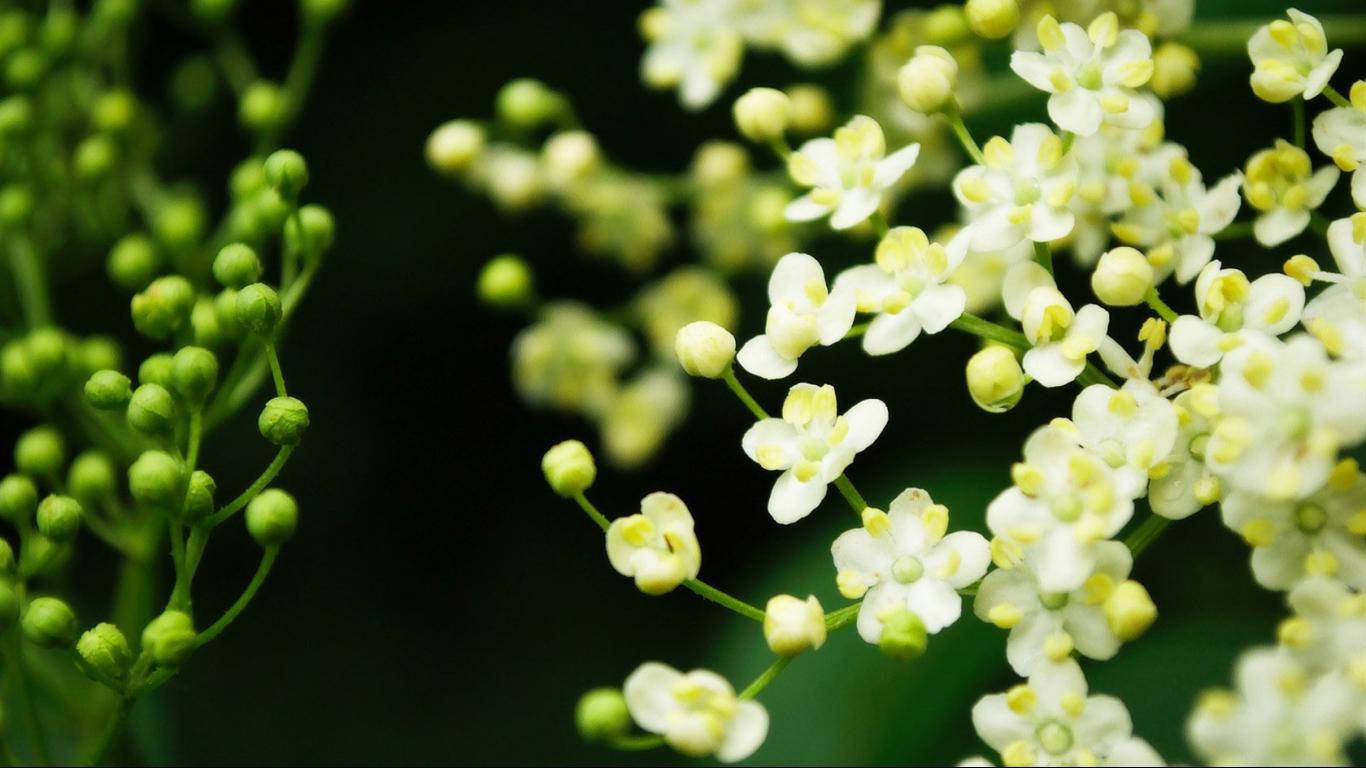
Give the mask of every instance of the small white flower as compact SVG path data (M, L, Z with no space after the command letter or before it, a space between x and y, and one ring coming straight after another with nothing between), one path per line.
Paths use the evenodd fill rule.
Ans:
M981 251L995 251L1009 248L1025 240L1048 242L1065 237L1073 230L1075 218L1069 207L1076 189L1077 169L1074 158L1064 155L1062 141L1045 124L1030 123L1016 126L1008 143L1003 137L993 137L983 146L984 165L970 166L959 173L952 184L955 194L967 211L972 233L971 249Z
M757 702L739 699L731 685L716 673L705 670L694 670L684 674L662 663L646 662L639 667L624 681L623 694L632 719L644 730L662 735L671 747L690 757L714 756L722 762L736 762L749 756L761 745L767 734L769 719L767 711Z
M1095 546L1095 568L1081 588L1066 592L1047 592L1041 589L1033 569L1023 563L1012 568L994 570L983 579L974 602L974 613L982 620L1008 630L1007 659L1017 674L1027 676L1046 659L1056 662L1067 658L1073 650L1089 658L1104 660L1113 657L1122 643L1106 619L1104 605L1118 584L1128 578L1132 565L1132 557L1124 543L1103 540Z
M1004 693L985 696L974 705L972 712L973 725L981 739L1001 754L1003 764L1014 766L1053 766L1093 764L1109 759L1112 751L1132 738L1132 721L1120 699L1105 695L1088 696L1086 681L1076 661L1068 659L1061 663L1041 663L1024 683L1017 685Z
M805 67L824 66L839 60L852 45L867 38L876 28L881 9L880 0L748 0L738 4L742 12L737 22L747 40L755 45L779 50L795 64Z
M694 531L694 521L684 502L674 494L655 491L641 500L641 513L617 519L610 526L606 534L606 548L610 563L623 576L634 577L637 587L644 593L654 595L667 593L686 580L695 578L700 568L701 552Z
M876 121L864 115L857 115L836 131L833 138L810 139L788 158L788 172L797 184L813 188L811 192L795 200L786 207L785 216L792 221L810 221L830 214L830 226L837 230L847 229L860 223L877 211L884 195L913 165L918 157L920 144L911 144L887 156L883 131Z
M616 396L618 375L636 356L635 344L624 330L602 320L592 308L576 302L561 301L548 304L542 309L539 321L519 333L512 342L512 376L514 386L523 398L534 405L584 413L591 417L600 416L609 408Z
M1366 209L1366 172L1361 169L1362 162L1366 162L1366 103L1358 106L1334 108L1326 111L1317 116L1313 122L1312 135L1320 151L1332 158L1341 171L1353 173L1351 184L1352 196L1358 208ZM1358 101L1366 102L1366 88L1353 88L1353 95Z
M1251 77L1252 90L1261 98L1272 103L1286 102L1298 95L1310 100L1321 93L1340 64L1343 54L1341 48L1329 52L1323 26L1316 18L1295 9L1288 9L1289 21L1281 19L1259 28L1248 42L1247 50L1255 69Z
M881 240L876 251L875 264L850 268L836 277L834 294L853 294L858 311L876 313L863 338L863 350L871 355L889 354L905 348L923 331L930 334L938 333L963 314L967 296L961 287L946 282L965 257L970 234L968 230L960 231L946 246L931 242L922 230L912 227L895 227Z
M1116 534L1132 517L1133 497L1112 468L1100 457L1080 445L1076 427L1066 420L1059 419L1035 431L1024 444L1024 461L1012 467L1013 486L999 494L987 507L986 522L992 533L1012 547L1022 549L1024 561L1034 568L1044 592L1070 592L1081 587L1095 568L1098 542Z
M1118 391L1104 384L1089 385L1078 395L1073 404L1072 419L1077 428L1081 445L1097 454L1113 469L1121 493L1134 497L1141 495L1151 469L1171 453L1178 433L1178 414L1172 403L1160 395L1150 382L1131 378Z
M943 505L935 504L927 492L914 488L905 490L895 498L885 514L875 510L865 513L866 527L846 531L837 538L831 548L841 594L850 599L863 598L857 622L858 633L865 641L877 645L882 637L884 616L906 609L916 615L931 635L954 623L961 615L961 596L956 592L983 577L991 558L986 540L976 532L958 531L945 535L949 512Z
M680 103L690 109L700 109L713 101L727 82L738 72L744 49L743 39L735 27L735 4L730 0L661 0L660 5L647 10L640 18L641 33L650 44L641 63L641 75L648 86L659 89L678 88Z
M1366 664L1366 593L1354 591L1336 579L1321 576L1304 579L1290 593L1287 599L1295 615L1282 622L1277 633L1282 647L1311 673L1349 676ZM1362 694L1366 694L1366 680L1356 679L1356 683Z
M807 254L791 253L784 256L773 269L768 285L769 311L767 315L765 333L751 339L740 349L737 358L742 367L752 374L769 379L785 378L796 370L799 356L817 343L828 346L842 339L852 326L855 314L855 302L852 290L830 292L820 262Z
M769 600L766 606L763 626L765 638L770 650L781 655L795 655L810 649L819 649L825 642L827 635L825 615L820 601L814 596L809 596L805 601L790 595L777 595Z
M1212 367L1227 351L1242 343L1237 331L1248 329L1275 336L1287 332L1299 322L1305 305L1304 288L1298 281L1284 274L1270 273L1250 282L1240 269L1223 269L1216 259L1205 266L1194 284L1198 316L1183 315L1174 320L1169 337L1173 355L1183 363L1202 368Z
M1339 180L1340 172L1335 166L1325 166L1314 172L1308 153L1282 139L1278 139L1274 148L1260 151L1252 156L1247 163L1244 189L1248 202L1261 213L1253 224L1254 235L1258 242L1267 247L1275 247L1300 234L1309 224L1312 211L1320 206Z
M1212 426L1210 418L1217 414L1217 389L1213 384L1201 383L1178 395L1173 402L1177 410L1179 427L1176 441L1171 452L1149 471L1148 501L1154 513L1170 519L1184 519L1218 498L1221 485L1205 464L1204 457Z
M1048 103L1049 117L1062 129L1084 137L1095 134L1103 123L1133 129L1145 128L1156 117L1150 103L1133 90L1146 84L1153 74L1152 46L1146 35L1136 30L1119 30L1118 19L1112 11L1095 18L1086 30L1074 23L1060 23L1051 15L1045 15L1038 24L1037 33L1044 52L1015 51L1009 66L1022 78L1035 87L1051 94Z
M889 421L887 407L881 400L869 399L857 403L842 415L838 415L835 390L829 385L796 384L792 387L784 402L781 418L769 418L757 422L743 435L742 446L745 454L766 470L782 472L771 493L767 508L777 523L787 524L805 517L816 508L825 497L829 484L838 478L856 455L874 442Z
M1358 360L1366 359L1366 213L1358 213L1349 218L1337 220L1330 224L1327 235L1328 243L1341 274L1319 272L1312 277L1333 282L1307 305L1303 314L1304 325L1333 355Z
M1043 267L1033 262L1020 262L1007 273L1002 291L1008 315L1021 322L1023 332L1032 347L1023 356L1023 366L1026 372L1045 387L1059 387L1074 381L1085 368L1087 355L1098 350L1107 336L1109 313L1099 305L1089 304L1075 311L1070 303L1056 287L1052 277Z

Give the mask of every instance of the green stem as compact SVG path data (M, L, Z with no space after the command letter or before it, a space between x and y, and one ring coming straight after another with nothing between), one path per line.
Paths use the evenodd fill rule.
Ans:
M873 227L879 238L885 237L888 233L890 229L888 222L880 210L876 210L871 214L869 219Z
M752 699L765 689L796 657L792 656L784 656L778 658L739 694L739 699L748 700Z
M723 376L724 381L736 396L757 419L765 419L770 418L768 414L751 395L735 375L733 366L728 366Z
M1295 145L1301 149L1305 148L1306 136L1306 121L1305 117L1306 107L1305 101L1303 97L1297 97L1292 100L1292 129Z
M944 114L961 146L976 164L984 166L985 160L982 151L972 136L965 124L962 117L962 111L956 100L953 100L945 110Z
M1214 240L1219 241L1238 239L1244 239L1253 236L1254 231L1252 222L1235 222L1212 236Z
M1047 243L1037 241L1033 243L1034 251L1034 261L1043 266L1050 275L1054 275L1054 271L1051 251Z
M683 586L703 598L720 605L746 618L762 623L765 617L764 611L744 601L730 595L697 579L690 579L683 582Z
M1163 301L1158 293L1156 286L1149 288L1145 296L1145 300L1149 307L1153 309L1160 317L1168 323L1172 323L1177 319L1178 315Z
M606 744L611 748L623 751L643 751L660 747L665 744L663 736L653 735L627 734L612 737Z
M192 472L196 469L202 440L203 424L203 418L202 409L197 408L189 414L189 432L187 440L186 463L188 472Z
M1195 22L1183 33L1175 39L1203 54L1230 55L1246 55L1246 44L1257 30L1273 19L1251 18L1247 19L1208 19ZM1318 16L1332 47L1359 45L1366 42L1366 18L1355 14L1336 14Z
M1330 85L1324 86L1323 95L1337 107L1348 108L1352 107L1351 102L1339 92Z
M844 339L850 339L862 336L866 333L871 323L867 322L853 325L850 330L845 334Z
M51 324L51 312L45 270L31 241L26 236L15 236L11 234L10 253L10 265L14 275L16 289L23 309L25 320L29 328L38 328Z
M273 342L267 342L265 346L265 352L274 382L278 397L287 397L287 392L283 375L275 345Z
M950 324L952 328L975 335L986 340L1004 344L1020 350L1027 350L1032 347L1022 333L1013 330L968 313L964 313ZM1118 387L1113 380L1093 364L1088 362L1078 381L1083 384L1102 383L1112 387Z
M200 647L212 641L236 619L252 600L270 572L279 552L279 546L271 546L264 549L261 560L256 571L240 596L220 618L196 637L196 646Z
M234 93L239 98L258 78L254 62L239 38L233 32L225 32L219 36L214 57L225 79Z
M186 559L186 549L184 527L182 523L172 520L168 524L175 578L174 586L167 607L188 612L190 604L188 571Z
M206 518L200 525L212 529L227 519L257 496L278 474L287 462L295 447L291 445L281 446L274 459L254 482L241 494L226 506Z
M855 622L862 604L861 601L827 613L825 619L827 632L838 630Z
M24 714L26 725L33 737L33 743L41 764L52 764L52 759L50 749L40 719L36 702L28 678L28 673L24 662L22 645L17 628L10 634L10 646L17 694L23 702Z
M1124 539L1124 544L1128 547L1135 559L1160 536L1163 531L1171 524L1172 520L1158 515L1152 514L1147 518Z
M606 517L587 498L582 492L574 496L574 499L594 523L605 533L609 530L610 524Z
M123 725L132 706L134 700L127 696L120 696L116 703L115 709L100 741L91 753L88 764L96 767L102 763L116 744Z
M1309 227L1318 237L1326 238L1330 223L1318 210L1311 211L1311 217Z
M842 474L834 480L834 484L856 515L861 515L864 509L869 506L864 498L853 485L846 475Z

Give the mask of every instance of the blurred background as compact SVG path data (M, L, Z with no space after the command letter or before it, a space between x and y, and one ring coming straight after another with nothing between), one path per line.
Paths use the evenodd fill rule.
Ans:
M471 288L480 265L497 252L514 251L532 262L543 293L613 304L632 296L638 284L609 263L575 254L572 223L550 211L513 219L427 169L421 149L430 129L453 117L485 117L503 81L529 75L572 95L581 121L616 162L647 170L678 172L707 137L734 138L729 102L750 85L821 81L845 109L858 61L812 75L773 55L749 54L743 73L714 106L698 114L681 113L672 93L646 91L640 83L636 3L512 0L493 3L358 1L335 31L304 116L288 143L308 157L313 178L306 196L335 212L339 238L282 352L291 389L309 404L314 424L281 479L302 503L301 528L248 613L133 715L136 755L153 763L679 763L673 753L616 754L580 743L571 720L574 702L588 687L619 684L642 660L714 668L741 686L767 665L770 655L756 626L684 593L646 599L607 565L600 535L574 506L552 495L540 475L539 457L553 442L577 436L595 446L594 428L579 420L530 410L516 400L509 382L508 344L525 321L477 307ZM1004 633L967 615L911 664L888 659L847 631L799 661L763 694L773 725L755 763L950 763L980 752L968 715L977 696L1014 683L1003 657ZM995 417L974 408L961 381L974 340L946 332L873 364L852 346L816 351L803 360L803 380L834 383L846 402L880 396L892 409L890 428L849 472L871 503L884 506L904 486L924 487L953 511L954 526L981 530L984 506L1006 483L1027 432L1067 408L1072 392L1031 389L1018 409ZM654 461L632 474L603 470L591 495L610 518L629 513L653 489L680 493L697 517L706 580L756 604L776 593L813 594L838 607L828 546L852 521L835 494L808 520L779 528L763 510L773 477L744 459L738 440L751 419L717 383L697 381L693 413ZM1120 695L1129 706L1137 730L1170 761L1189 761L1182 728L1193 699L1205 687L1227 683L1238 650L1270 639L1284 607L1249 579L1246 546L1208 511L1172 527L1135 567L1162 613L1154 627L1109 663L1084 665L1094 691ZM1198 90L1170 104L1166 128L1210 179L1222 177L1289 127L1289 111L1255 101L1246 85L1247 59L1235 54L1206 61ZM167 175L201 178L212 195L246 150L225 97L162 162ZM270 459L248 406L205 454L223 489L243 487ZM237 529L215 541L197 584L200 606L223 606L236 596L255 564L255 545ZM240 27L265 71L282 68L295 30L291 4L248 0L239 14ZM66 277L57 289L71 326L86 332L123 312L96 272ZM176 31L148 28L137 78L144 95L165 92L168 63L182 53ZM929 227L953 218L946 193L921 193L905 201L899 220ZM1199 0L1199 16L1270 16L1285 4L1258 0ZM980 138L1043 115L1042 99L970 126ZM810 247L831 270L864 258L863 247L828 238ZM739 281L747 337L761 325L763 278ZM1258 250L1231 243L1218 256L1241 267L1278 263ZM1307 12L1359 11L1358 0L1304 0ZM1360 50L1349 52L1336 84L1366 74ZM772 408L786 389L760 382L752 391ZM0 434L7 442L29 422L7 414ZM693 257L680 247L665 256L654 275ZM109 573L82 573L99 595ZM1075 271L1070 295L1088 291ZM887 12L917 4L887 1Z

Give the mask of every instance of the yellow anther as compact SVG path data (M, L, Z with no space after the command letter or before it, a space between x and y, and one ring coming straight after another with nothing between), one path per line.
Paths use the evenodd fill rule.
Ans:
M1306 647L1312 639L1313 631L1312 625L1305 619L1301 617L1290 617L1281 622L1277 629L1277 636L1278 642L1290 648L1301 649Z
M804 154L797 152L792 152L788 158L788 172L793 181L802 186L810 187L814 185L818 169L814 162Z
M1059 22L1050 14L1046 14L1039 21L1036 27L1036 35L1042 47L1048 51L1055 51L1060 49L1066 44Z
M1160 348L1165 344L1167 336L1167 323L1159 318L1149 317L1143 323L1137 337L1139 341L1144 342L1146 346L1155 350Z
M808 482L817 476L820 472L821 467L820 463L813 461L803 461L796 464L792 469L795 477L798 481L803 483Z
M1253 547L1267 547L1275 541L1275 528L1271 521L1265 518L1256 518L1244 524L1240 532L1246 543Z
M1136 398L1129 392L1122 390L1117 390L1108 398L1107 408L1111 413L1126 419L1132 418L1137 413L1138 405Z
M1114 592L1115 582L1108 574L1097 572L1088 578L1082 587L1083 599L1090 604L1101 604Z
M1020 715L1027 715L1031 713L1037 704L1037 695L1029 685L1021 683L1014 686L1006 691L1005 700L1010 710Z
M988 620L998 628L1008 630L1014 627L1024 617L1021 608L1009 602L995 605L988 612Z
M1220 689L1207 691L1200 695L1196 707L1200 712L1218 719L1223 719L1233 714L1238 709L1238 698L1233 692Z
M763 444L756 449L756 459L760 466L766 470L773 471L784 469L787 464L787 454L783 446L775 444Z
M1071 77L1066 71L1061 68L1055 68L1049 75L1049 81L1056 92L1065 92L1073 88L1075 84Z
M1136 226L1116 222L1111 224L1111 231L1117 239L1124 243L1131 245L1136 245L1141 243L1145 236L1143 230ZM1150 253L1149 258L1151 264L1152 258Z
M1306 286L1310 285L1315 274L1321 271L1320 266L1314 259L1304 254L1298 254L1284 262L1283 269L1284 273Z
M1147 476L1151 479L1160 479L1168 475L1172 468L1172 464L1165 462L1160 462L1149 467Z
M1170 243L1164 243L1151 249L1145 254L1150 264L1155 268L1161 268L1171 263L1175 256L1175 247Z
M1032 743L1024 740L1017 740L1008 744L1001 754L1002 764L1008 768L1015 768L1023 766L1032 766L1036 764L1036 750Z
M1328 353L1334 356L1341 356L1345 350L1345 341L1338 328L1325 318L1317 317L1310 320L1307 326L1310 333L1321 342Z
M1014 163L1014 152L1009 142L1001 136L993 136L983 147L983 156L988 167L999 169L1007 168Z
M1308 199L1308 192L1304 185L1300 184L1295 184L1286 189L1281 196L1281 204L1284 206L1293 210L1298 210L1304 208Z
M1050 207L1059 208L1066 206L1071 200L1075 192L1075 183L1069 180L1065 180L1053 184L1049 188L1044 200Z
M1352 145L1343 143L1335 146L1331 152L1331 156L1335 164L1342 170L1346 172L1353 172L1359 167L1359 161L1356 150Z
M1250 386L1260 389L1264 386L1274 370L1274 360L1269 356L1259 351L1250 356L1242 372L1243 377Z
M866 579L862 573L854 570L842 570L837 573L836 581L838 590L843 597L852 600L861 599L868 589Z
M1129 110L1130 106L1130 100L1128 96L1121 92L1111 92L1103 95L1100 99L1100 105L1103 111L1112 114L1121 114Z
M620 529L625 540L634 547L642 547L654 541L655 533L655 526L648 518L640 514L636 514L625 518Z
M1192 180L1194 173L1194 168L1185 156L1179 155L1173 157L1169 164L1169 175L1179 184L1183 186L1187 184Z
M890 293L884 297L881 307L881 311L888 314L898 314L910 305L912 298L907 292L898 290Z
M1322 548L1316 548L1306 556L1304 564L1305 572L1310 575L1331 576L1336 575L1339 569L1339 560L1332 552Z
M948 579L956 574L961 565L962 558L957 550L950 550L937 571L937 577L942 580Z
M826 437L826 444L832 447L841 444L848 435L850 429L848 421L844 416L836 418L834 426L830 432Z
M814 304L819 305L823 304L828 297L828 289L824 280L813 278L807 281L803 288L805 296Z
M1358 80L1352 86L1349 93L1349 97L1352 105L1355 109L1366 111L1366 81Z
M1016 567L1023 557L1023 546L1018 542L1000 537L995 537L988 543L992 561L998 568L1009 569Z
M1069 657L1075 647L1072 637L1066 632L1061 630L1048 635L1043 648L1044 655L1052 661L1059 662Z
M922 520L927 536L931 542L936 542L944 536L949 520L949 512L947 507L941 504L933 504L925 508L921 515Z
M1288 463L1280 465L1273 469L1266 481L1266 493L1271 499L1287 500L1295 497L1299 492L1301 481L1301 473L1296 465Z
M1283 297L1274 301L1266 310L1262 319L1264 325L1273 325L1280 322L1288 314L1290 306L1288 298Z
M861 514L863 526L873 538L878 538L890 532L891 525L889 516L882 510L871 507L865 507Z
M1186 208L1177 213L1176 218L1177 223L1186 234L1195 234L1199 231L1200 219L1199 214L1194 208Z
M1088 335L1082 334L1078 334L1067 337L1063 342L1061 351L1064 357L1072 361L1081 361L1089 354L1097 349L1097 345L1095 339Z
M1120 85L1130 88L1138 88L1146 84L1152 79L1155 69L1155 63L1151 58L1126 62L1120 66L1118 73Z
M1220 499L1222 492L1220 482L1217 477L1209 473L1205 473L1196 483L1193 489L1193 495L1203 506L1215 503Z
M1340 492L1350 491L1357 483L1360 477L1360 468L1357 459L1348 457L1341 460L1334 467L1329 477L1328 484L1331 489Z
M1245 190L1246 197L1252 206L1263 211L1275 208L1277 203L1276 195L1270 184L1263 181L1252 181L1246 185Z
M1119 25L1117 15L1113 12L1106 12L1093 20L1088 27L1087 32L1088 36L1094 45L1101 48L1107 48L1113 46L1117 38Z
M1134 206L1145 206L1153 203L1156 199L1156 194L1153 188L1145 182L1138 180L1131 180L1128 185L1129 196Z
M1040 166L1046 169L1052 169L1062 159L1063 147L1061 139L1050 132L1039 145L1037 160Z
M1021 226L1029 223L1032 218L1033 211L1031 206L1025 205L1020 205L1012 208L1007 215L1007 219L1012 225Z
M1074 718L1081 716L1085 708L1085 699L1082 695L1075 691L1067 691L1062 696L1060 702L1062 709L1070 716Z
M990 195L990 190L985 180L977 176L969 176L962 179L959 183L959 190L961 195L970 202L975 203L982 203L989 199Z
M1014 484L1024 493L1028 496L1035 496L1041 491L1046 478L1040 470L1025 463L1015 463L1011 469L1011 477Z
M1195 412L1206 419L1211 419L1219 413L1218 389L1216 385L1209 383L1202 383L1194 385L1189 391L1188 401Z

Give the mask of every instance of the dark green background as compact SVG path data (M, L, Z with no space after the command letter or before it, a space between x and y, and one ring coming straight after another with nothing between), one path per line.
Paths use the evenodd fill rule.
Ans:
M858 66L815 75L796 72L775 55L750 55L741 79L709 111L682 114L672 94L645 91L639 84L635 2L405 2L372 0L354 7L335 34L304 119L289 142L310 160L313 181L305 196L335 211L339 240L283 351L291 389L309 403L314 425L281 480L302 502L302 527L249 612L134 715L138 757L161 763L461 763L678 761L668 752L621 756L579 743L570 712L583 689L619 682L644 659L715 668L741 686L769 662L758 627L684 594L646 599L607 566L600 535L577 509L550 494L539 474L539 455L557 439L594 436L586 423L524 409L509 391L507 348L522 322L477 308L470 289L480 264L498 251L515 250L534 262L544 293L619 304L635 290L617 269L572 252L572 225L551 212L511 219L425 168L421 146L431 127L456 116L486 117L498 86L512 76L533 75L572 94L582 120L616 161L653 171L680 170L704 138L731 135L728 102L749 85L820 79L840 92ZM794 666L763 695L774 721L756 762L951 762L982 751L967 716L975 697L1013 682L1003 659L1004 633L977 621L970 616L934 639L929 653L913 664L891 661L847 631ZM1007 471L1029 429L1066 410L1072 393L1032 389L1016 412L992 417L973 408L961 384L972 341L946 332L873 364L851 347L815 351L803 363L802 380L834 382L847 403L872 395L888 401L892 425L850 471L872 503L885 505L902 486L923 486L954 511L954 526L981 529L984 504L1009 481ZM1207 511L1172 528L1135 568L1162 612L1155 626L1111 663L1084 665L1095 691L1120 695L1129 705L1138 731L1172 760L1190 760L1181 729L1193 698L1204 687L1227 682L1238 649L1271 639L1281 601L1250 582L1244 545ZM656 460L636 474L602 471L592 495L610 516L630 513L643 494L660 488L681 494L698 520L706 580L758 604L778 591L821 596L828 608L839 605L827 545L854 520L834 495L815 515L792 527L776 527L763 510L772 477L746 460L737 446L748 416L719 386L699 381L694 415ZM1288 110L1255 102L1245 82L1250 65L1242 55L1207 62L1199 92L1171 103L1167 129L1212 182L1289 126ZM227 169L247 151L225 103L205 120L181 126L185 143L162 159L169 175L194 175L218 195ZM245 534L235 531L214 541L197 586L205 611L232 600L257 557ZM206 452L221 488L240 488L270 457L245 413ZM294 31L290 3L246 1L240 22L268 73L283 68ZM149 29L139 79L155 97L179 48ZM930 227L952 216L946 196L908 200L900 219ZM120 317L121 300L74 276L61 286ZM1202 14L1274 14L1276 2L1199 2ZM811 247L830 266L865 258L859 249L832 239ZM749 334L758 328L763 278L741 280ZM1240 266L1277 263L1242 244L1221 247L1219 258ZM972 125L981 136L1043 115L1041 100L1028 112ZM1341 90L1366 69L1353 50L1335 81ZM1306 11L1353 10L1356 1L1298 3ZM758 383L756 396L775 405L784 387ZM681 250L667 254L665 267L691 258ZM1086 295L1082 276L1074 275L1071 295ZM101 595L103 571L84 576Z

